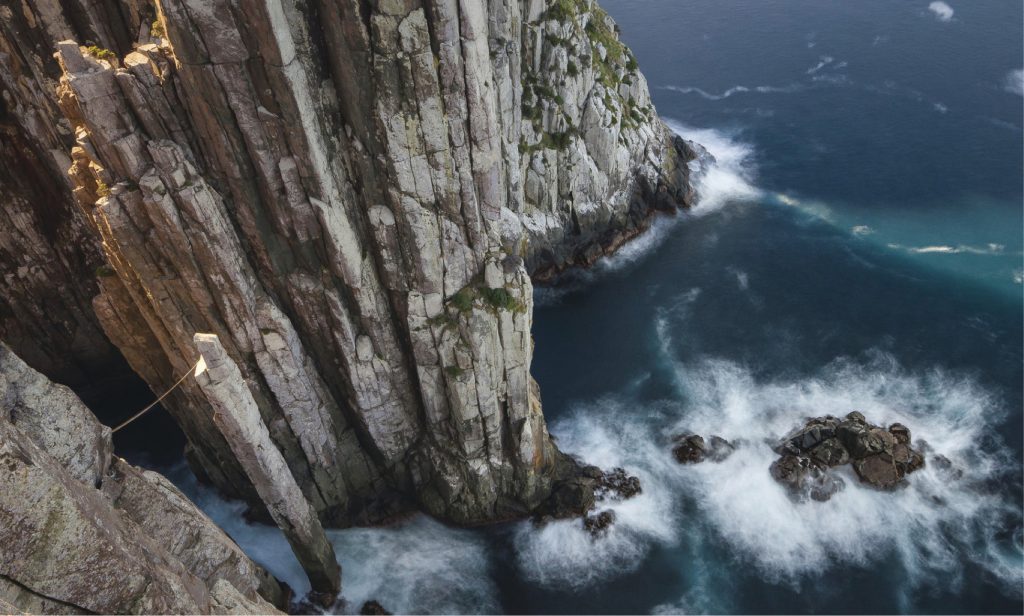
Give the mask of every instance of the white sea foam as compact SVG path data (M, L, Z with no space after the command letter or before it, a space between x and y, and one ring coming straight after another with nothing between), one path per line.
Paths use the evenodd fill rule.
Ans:
M897 243L889 243L887 247L897 250L901 250L913 254L963 254L986 255L1006 255L1005 245L997 243L989 243L982 247L967 245L944 245L908 246Z
M563 450L580 454L588 462L605 468L622 467L642 479L643 493L626 501L609 500L599 504L599 509L612 509L615 513L615 522L606 537L595 540L583 528L579 520L558 521L536 530L528 521L519 525L515 538L516 557L522 576L542 586L578 589L633 570L640 565L652 546L658 543L669 545L677 542L681 526L679 515L674 506L674 491L666 482L670 459L650 445L654 436L641 408L623 407L620 402L610 399L594 403L601 411L592 415L589 408L553 425L560 446ZM617 420L608 410L618 410L624 415Z
M761 383L739 365L713 360L678 367L677 375L689 402L639 406L626 397L603 398L579 408L573 416L552 426L561 447L603 467L622 466L642 479L645 492L636 499L610 505L618 519L606 540L592 540L576 521L558 522L538 531L524 523L516 536L517 561L524 576L543 586L580 588L635 570L654 545L688 544L701 539L694 532L709 533L730 545L738 558L772 581L796 585L840 565L864 566L894 557L902 561L911 586L941 577L953 585L959 583L963 560L970 559L1004 582L1009 593L1020 592L1022 548L997 538L1006 519L1015 516L1015 508L984 484L1015 464L996 441L983 441L1004 414L998 402L972 380L940 371L914 375L904 371L890 359L881 355L867 366L839 360L809 379ZM950 481L931 465L909 477L907 489L884 493L862 487L851 474L846 474L846 488L827 503L794 503L767 473L775 456L768 443L798 426L805 417L829 412L843 414L856 408L877 424L901 422L911 426L916 441L924 440L966 471L961 481ZM668 450L668 435L683 431L720 435L740 444L725 462L686 466L675 464ZM679 603L659 606L658 612L708 608L706 594L695 588ZM684 499L698 508L703 515L681 519Z
M728 272L735 276L739 289L744 291L749 289L749 277L747 273L732 266L726 268Z
M819 62L813 66L806 70L806 74L811 75L817 72L828 65L834 61L833 57L824 55L819 57Z
M852 233L857 236L864 236L869 235L874 233L874 229L867 225L857 225L851 228Z
M931 2L928 6L928 10L932 12L939 21L948 22L952 20L954 14L954 10L950 5L945 2L940 0Z
M365 601L375 598L392 613L496 613L500 608L490 568L485 538L475 532L448 527L422 514L412 519L386 528L358 528L327 531L343 569L343 588L341 600L330 613L356 613ZM310 584L281 531L273 526L245 522L243 515L245 507L241 502L225 500L209 488L198 486L192 473L183 464L168 473L176 484L243 548L249 556L291 587L300 597L309 591Z
M366 600L376 599L392 613L426 613L447 614L470 613L497 613L500 609L497 599L497 592L490 569L485 537L472 531L450 528L421 514L410 521L384 529L364 528L329 532L344 571L343 596L349 603L348 608L357 610Z
M666 123L675 133L704 147L714 157L714 162L704 168L695 171L695 185L699 198L697 203L691 212L696 215L714 211L733 201L752 200L762 195L761 191L753 185L754 168L754 151L752 146L721 130L694 128L667 118Z
M752 86L736 85L716 94L695 86L663 86L663 89L669 90L685 94L697 94L706 99L716 101L728 98L737 94L748 93L793 93L801 90L805 87L797 82L783 86L776 86L768 85Z
M1016 69L1009 72L1004 81L1004 86L1007 91L1020 96L1024 96L1024 69Z

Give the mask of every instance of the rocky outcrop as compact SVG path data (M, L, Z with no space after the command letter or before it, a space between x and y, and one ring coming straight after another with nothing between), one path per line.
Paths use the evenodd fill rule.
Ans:
M0 516L0 597L18 611L53 613L276 613L268 600L282 606L288 601L279 583L249 559L235 543L160 474L140 470L111 455L110 434L66 387L52 384L21 361L4 344L0 349Z
M559 463L566 467L558 470L557 475L563 478L555 483L548 498L535 509L533 518L534 524L539 526L556 519L580 518L585 529L596 536L602 534L614 520L614 513L610 510L595 512L597 504L605 500L622 500L631 498L642 492L642 487L639 479L626 473L623 468L616 468L609 471L603 471L598 467L584 464L573 458L566 457Z
M796 498L808 497L822 502L843 488L845 482L828 469L850 464L861 482L875 488L887 490L895 488L903 483L907 475L923 467L925 462L923 454L912 447L910 430L902 424L892 424L888 429L868 423L861 413L853 411L843 419L831 416L810 419L805 426L784 438L776 450L781 457L773 463L770 469L772 477L787 487Z
M162 0L154 5L126 0L59 8L32 2L2 33L19 62L5 56L4 101L33 147L69 170L65 188L78 205L60 216L82 218L76 242L106 260L89 275L76 265L60 278L85 277L75 292L91 298L95 320L134 370L156 391L164 392L198 357L190 341L197 331L216 334L241 374L288 469L322 521L331 526L373 522L414 507L462 524L526 515L545 501L569 465L548 437L537 388L530 375L532 300L530 273L545 279L567 265L587 264L644 228L651 211L685 206L692 197L688 181L689 146L670 134L654 113L643 77L609 17L589 0L455 2L386 1ZM201 478L261 509L260 498L211 418L212 400L193 380L188 380L163 402L189 437L188 459ZM35 120L53 128L50 137L24 129ZM2 231L16 247L36 241ZM48 256L18 258L30 268ZM68 239L47 239L57 252Z
M694 434L679 434L673 438L673 444L672 453L678 463L685 464L691 464L703 462L707 460L714 462L721 462L730 456L735 449L735 445L717 435L713 435L706 441L702 436Z

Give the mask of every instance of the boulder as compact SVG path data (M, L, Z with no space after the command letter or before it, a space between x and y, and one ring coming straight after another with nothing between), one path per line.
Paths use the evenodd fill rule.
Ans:
M676 444L673 448L673 454L678 462L682 464L689 464L703 462L707 454L707 446L702 436L689 434L677 436L674 440Z
M861 481L880 489L891 489L898 485L906 474L894 462L891 456L884 454L878 454L853 461L853 467Z
M808 457L785 454L773 463L769 469L772 476L775 480L787 487L790 496L799 501L809 498L818 501L825 501L846 486L842 479L828 472L822 464Z
M830 467L840 466L849 462L850 458L849 454L840 441L836 438L830 438L821 442L810 451L811 457L818 462Z
M904 444L909 444L911 440L911 434L909 428L899 423L895 423L889 426L889 431L894 437L897 443Z
M831 439L835 436L839 420L833 417L826 417L811 420L802 428L784 439L781 448L789 452L798 451L810 451L825 441Z

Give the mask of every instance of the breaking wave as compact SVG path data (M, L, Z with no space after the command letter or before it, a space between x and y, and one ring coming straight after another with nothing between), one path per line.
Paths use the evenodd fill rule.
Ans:
M698 200L691 212L698 215L716 210L731 202L756 199L763 193L753 185L755 168L754 163L754 150L752 146L721 130L694 128L667 118L666 123L672 131L684 138L701 146L712 156L700 167L700 161L694 161L698 166L694 169L695 185L698 195Z
M954 14L954 10L948 3L938 0L931 2L928 6L928 10L934 14L934 15L939 21L948 22L952 20Z
M907 246L896 243L889 243L888 247L895 250L901 250L913 254L962 254L985 255L997 255L1020 254L1018 253L1007 252L1005 245L996 243L990 243L984 246L958 245L947 245Z
M537 306L555 305L565 297L584 288L605 274L627 269L639 263L655 250L669 237L674 227L689 216L701 216L718 210L732 202L757 199L763 193L752 184L755 172L753 147L723 130L691 127L667 118L666 125L679 136L694 143L709 154L691 162L691 177L697 193L697 200L688 213L674 216L656 216L646 232L628 242L613 255L600 258L589 270L570 270L555 287L538 287L534 289L534 301Z

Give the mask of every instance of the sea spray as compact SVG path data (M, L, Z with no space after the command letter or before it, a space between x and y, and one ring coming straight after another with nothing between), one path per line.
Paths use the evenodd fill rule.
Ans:
M752 184L755 173L753 148L736 137L720 130L707 128L693 128L672 120L666 120L666 124L678 135L698 145L706 154L691 162L691 174L697 193L697 201L689 211L675 216L656 216L647 232L627 243L613 255L602 257L590 269L568 271L555 287L536 287L534 297L537 306L547 306L556 304L568 295L579 291L609 274L628 271L641 263L670 237L678 224L693 216L703 216L719 210L734 201L751 201L760 197L763 193Z
M365 601L376 600L393 613L437 613L456 614L495 613L500 611L490 566L486 538L478 532L450 527L421 514L400 523L382 528L356 528L327 531L343 569L341 600L327 613L357 613ZM292 588L299 598L310 590L309 583L281 531L274 526L247 522L244 517L245 503L226 500L210 488L199 485L191 471L182 463L167 473L174 483L241 546L250 557Z

